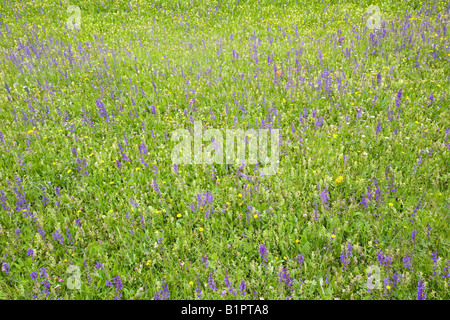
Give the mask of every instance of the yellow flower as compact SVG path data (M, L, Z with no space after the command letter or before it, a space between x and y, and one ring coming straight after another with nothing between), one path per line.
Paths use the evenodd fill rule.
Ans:
M151 260L148 260L146 264L148 266L151 262Z
M404 226L404 229L408 228L406 227L408 226Z
M69 174L71 172L70 168L67 172Z
M338 184L342 182L343 180L343 176L339 176L335 181L336 184Z
M114 184L114 182L110 182L110 185Z
M294 241L297 243L299 243L299 240L297 239Z
M56 163L54 162L51 164L56 165Z
M284 256L284 260L287 260L287 258L288 257Z
M337 138L337 134L333 134L333 138Z
M255 213L254 218L257 219L258 217L257 213L256 215Z
M177 214L177 217L180 218L181 218L182 215L181 214Z
M201 226L199 229L200 232L204 231L204 230Z
M386 285L386 289L390 290L391 288L389 285L387 287Z
M393 203L389 203L389 206L393 206Z
M333 234L330 236L333 238L337 237Z
M189 285L192 286L193 284L192 280L191 282L190 280Z
M239 192L238 197L242 197L242 194L240 193Z

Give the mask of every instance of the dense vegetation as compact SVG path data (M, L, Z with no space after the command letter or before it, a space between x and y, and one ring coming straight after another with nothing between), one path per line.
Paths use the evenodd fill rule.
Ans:
M62 2L46 0L25 2L2 0L0 22L0 298L19 299L436 299L450 299L449 186L450 166L449 1L443 1L245 1L140 1L134 0ZM173 164L171 154L175 144L170 134L180 128L192 130L194 121L202 121L204 129L279 129L280 147L278 174L260 176L258 164ZM381 29L371 29L369 5L378 5ZM69 4L78 6L82 25L70 17L78 11L68 11Z

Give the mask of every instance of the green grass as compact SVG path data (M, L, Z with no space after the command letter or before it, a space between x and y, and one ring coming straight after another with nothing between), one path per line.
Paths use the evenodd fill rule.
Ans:
M423 279L428 299L449 299L449 171L450 147L449 134L449 36L443 32L449 20L449 3L445 1L267 1L210 1L81 1L81 30L66 30L68 4L57 1L33 1L21 3L3 0L0 19L0 133L0 188L5 194L0 211L0 240L1 248L0 299L108 299L121 295L121 299L152 299L166 282L172 299L196 299L199 286L204 299L417 299L418 281ZM176 143L170 140L173 130L193 127L191 120L201 120L205 127L224 130L260 126L263 119L281 132L279 173L261 178L253 165L246 165L243 174L254 177L249 181L238 176L238 166L219 165L181 165L175 174L170 154ZM378 5L385 28L375 33L365 28L369 5ZM81 269L81 290L69 290L66 270L71 263ZM367 291L368 268L373 265L380 267L382 288ZM208 191L215 197L211 205L197 205L197 195ZM346 266L340 258L350 242L354 248ZM118 291L106 283L119 275L124 287ZM95 102L101 100L108 113L109 121L101 117ZM224 293L226 272L237 294ZM279 280L284 267L294 281L289 284ZM262 243L268 248L267 262L258 253ZM145 142L149 152L141 160L139 145ZM63 235L64 245L51 236L56 230ZM132 162L122 161L119 142ZM325 187L330 195L326 204L320 198ZM217 292L207 284L210 274L214 279ZM50 282L50 294L44 293L44 279ZM238 290L243 279L246 283L245 296ZM369 193L373 194L366 207L361 201ZM39 277L39 269L46 268L48 277ZM20 194L25 196L27 205L20 205ZM382 255L390 258L390 265L383 264ZM433 263L432 253L437 251L438 261ZM76 159L86 160L86 170ZM378 187L382 200L374 198ZM40 236L39 225L45 230L45 237ZM210 264L201 262L205 253ZM160 194L154 188L153 181L158 183ZM403 96L396 103L400 88ZM305 263L297 262L300 253ZM336 37L345 37L339 45ZM283 73L277 76L274 66ZM215 211L205 218L208 209ZM37 280L29 275L38 272ZM95 268L98 261L104 269ZM323 278L323 291L318 283Z

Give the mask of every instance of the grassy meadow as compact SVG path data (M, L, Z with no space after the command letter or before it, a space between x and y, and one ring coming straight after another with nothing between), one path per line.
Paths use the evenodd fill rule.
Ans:
M216 0L163 1L149 0L22 1L0 0L0 299L168 299L249 300L272 299L450 299L450 96L449 1L406 1ZM203 130L212 129L279 129L279 162L276 175L258 175L261 164L174 164L170 155L177 142L170 138L176 129L194 130L194 121L202 121ZM366 10L372 5L379 7L380 27L373 29L374 13ZM70 5L78 6L79 10L68 10Z

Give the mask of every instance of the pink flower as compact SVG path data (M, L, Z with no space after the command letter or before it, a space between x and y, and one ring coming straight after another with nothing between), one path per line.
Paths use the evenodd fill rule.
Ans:
M227 290L223 290L221 294L224 295L227 293Z

